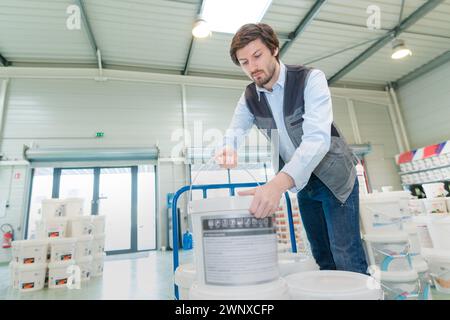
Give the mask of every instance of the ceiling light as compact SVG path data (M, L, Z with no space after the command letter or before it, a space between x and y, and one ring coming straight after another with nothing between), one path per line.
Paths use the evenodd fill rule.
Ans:
M400 39L394 39L392 43L392 53L391 58L396 60L406 58L404 57L410 56L412 55L412 51L405 46L405 44L404 40Z
M211 31L206 21L202 19L198 19L195 23L193 28L192 31L192 35L197 38L205 38L211 35Z

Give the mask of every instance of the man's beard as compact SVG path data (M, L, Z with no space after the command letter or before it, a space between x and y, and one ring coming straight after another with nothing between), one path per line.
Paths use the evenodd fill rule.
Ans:
M268 70L269 72L269 74L265 77L258 80L254 79L253 79L255 82L259 87L263 87L265 85L269 82L270 82L274 75L275 71L275 66L271 66L273 67ZM255 73L261 71L265 73L265 72L261 70L260 70Z

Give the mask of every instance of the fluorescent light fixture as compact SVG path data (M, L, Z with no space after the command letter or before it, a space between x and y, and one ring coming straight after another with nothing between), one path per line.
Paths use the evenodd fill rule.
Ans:
M192 35L197 38L205 38L211 35L211 31L208 24L205 20L201 19L198 19L195 23L193 28L192 31Z
M412 55L412 51L405 46L405 44L404 40L400 39L394 39L392 43L392 53L391 58L395 60L402 59L408 56L410 56Z
M230 33L234 34L241 26L247 23L256 23L260 22L273 0L203 0L205 1L201 15L203 19L207 21L210 27L211 31Z

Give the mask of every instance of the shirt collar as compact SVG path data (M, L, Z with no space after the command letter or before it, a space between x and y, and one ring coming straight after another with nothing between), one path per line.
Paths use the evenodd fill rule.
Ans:
M277 81L273 86L272 91L277 87L279 86L282 90L284 88L286 77L286 68L284 64L280 61L280 69L279 76ZM266 93L270 93L272 92L268 90L263 87L259 87L259 86L255 84L257 93L258 95L258 99L260 99L260 93L262 92Z

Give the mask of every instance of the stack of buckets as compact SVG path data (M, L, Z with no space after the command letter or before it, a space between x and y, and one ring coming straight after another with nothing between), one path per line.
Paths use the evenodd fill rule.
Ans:
M71 286L79 288L79 282L89 281L92 277L101 276L103 272L105 234L105 216L83 216L83 208L84 200L80 198L69 198L67 199L49 199L43 200L41 209L42 219L36 222L36 239L15 241L12 244L13 260L10 264L12 287L18 289L23 292L40 290L47 284L49 289L66 288Z
M431 282L429 268L422 255L418 230L414 224L409 209L410 193L405 191L393 191L369 194L360 197L360 214L363 230L363 238L365 242L370 266L369 272L380 281L385 293L385 298L391 300L427 300L432 299L430 289Z
M178 287L180 299L203 300L276 300L299 299L381 299L382 295L380 288L370 288L367 284L371 277L351 272L331 271L320 271L312 257L305 255L282 251L286 248L278 248L273 216L257 220L248 212L253 197L227 197L197 200L189 202L189 212L193 228L194 252L194 263L180 265L175 272L175 283ZM339 282L340 286L333 286Z

